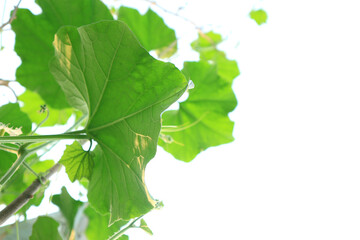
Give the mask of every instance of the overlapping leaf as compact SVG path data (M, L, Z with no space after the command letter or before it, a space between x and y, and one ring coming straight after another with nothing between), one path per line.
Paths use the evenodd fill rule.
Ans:
M86 236L88 240L108 239L111 236L116 232L120 230L122 227L128 223L128 221L118 221L109 227L108 225L109 221L109 215L102 215L98 213L90 206L86 208L85 213L89 219L89 223L86 230ZM127 240L128 236L124 235L119 238L121 240Z
M40 106L45 104L45 101L41 99L41 97L36 93L28 90L18 97L18 100L22 101L25 104L21 108L22 111L28 115L32 122L38 124L44 120L46 116L46 112L42 113L40 111ZM73 112L73 109L69 108L63 109L55 109L48 106L47 107L50 113L48 118L42 125L42 127L51 126L58 124L65 124Z
M168 57L176 51L176 38L175 31L171 29L165 24L163 19L150 9L143 15L142 15L135 9L130 8L122 6L118 12L118 19L123 21L129 26L145 49L149 51L157 49L161 49L162 52L159 52L159 56L161 54L164 56Z
M228 113L234 109L237 103L236 99L231 87L231 83L217 75L217 68L216 64L211 64L204 61L198 62L186 62L183 71L188 73L196 88L189 90L189 97L185 102L181 102L178 110L174 110L168 111L163 114L163 128L161 137L159 144L176 158L188 162L192 160L198 153L212 146L215 146L233 141L232 130L233 132L233 122L228 118Z
M61 192L61 194L55 195L52 198L52 202L59 207L60 210L67 222L68 232L70 233L71 231L74 227L75 217L78 211L79 207L83 205L83 202L75 200L70 196L65 187L62 187Z
M217 45L223 41L221 35L213 32L209 32L207 33L199 33L199 38L191 44L192 48L196 51L200 53L200 59L206 61L211 61L215 63L217 68L217 74L225 80L232 82L240 73L236 61L227 59L226 54L222 51L218 50Z
M155 202L150 195L144 182L144 173L146 165L155 154L160 128L160 115L166 108L180 97L186 88L187 82L181 72L171 64L158 61L151 57L140 45L132 33L125 24L119 21L105 21L77 28L73 27L65 27L59 30L55 38L56 57L51 63L51 71L63 89L70 103L77 108L90 116L85 130L90 137L97 141L98 145L95 152L95 164L89 187L88 197L91 204L102 213L110 213L110 224L120 219L130 219L146 213L155 206Z
M29 133L31 130L31 121L27 115L21 111L19 105L16 103L10 103L0 107L0 122L7 127L12 129L21 128L22 133L25 134ZM16 155L11 153L6 152L0 149L0 177L10 168L12 164L16 159Z
M29 133L31 130L31 121L27 115L27 114L21 111L18 103L10 103L0 107L0 122L7 126L11 128L21 128L22 133L25 134Z
M69 179L73 182L76 180L80 180L84 177L88 179L91 177L94 165L93 158L93 153L88 151L84 151L82 147L79 142L75 141L72 145L68 145L65 150L63 155L60 160L59 163L65 166Z
M32 234L30 237L30 240L50 240L48 239L57 240L62 240L62 238L59 233L58 230L59 223L54 220L53 218L45 216L40 216L33 225Z
M38 5L42 8L42 14L38 15L34 15L27 9L18 9L15 20L12 23L12 28L16 34L15 50L22 60L22 63L16 72L16 79L25 87L35 92L39 93L46 103L52 107L57 108L64 108L68 106L63 93L51 74L48 67L49 61L53 55L54 51L52 44L56 32L61 26L68 25L79 26L105 19L113 19L107 7L101 1L97 0L37 0Z

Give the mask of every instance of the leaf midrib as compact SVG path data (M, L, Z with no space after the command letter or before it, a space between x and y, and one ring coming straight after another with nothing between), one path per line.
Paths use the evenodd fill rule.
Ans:
M141 112L146 110L149 108L153 107L153 106L168 100L168 99L172 98L179 93L185 89L183 87L182 89L178 91L166 98L155 102L149 105L144 108L142 108L137 111L123 117L101 126L93 128L88 128L87 130L88 132L92 132L100 130L114 125ZM186 89L186 86L185 87Z

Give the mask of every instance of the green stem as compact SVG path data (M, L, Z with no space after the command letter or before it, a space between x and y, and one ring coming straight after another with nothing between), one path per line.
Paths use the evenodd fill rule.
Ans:
M26 156L29 154L26 152L22 152L18 157L17 159L6 173L1 177L0 182L0 191L2 188L6 183L13 175L19 168L26 158Z
M0 137L0 143L20 142L43 142L55 140L70 139L88 139L90 138L86 135L80 134L75 134L67 133L65 134L48 135L28 136L12 136Z
M16 154L18 153L18 149L8 146L2 145L0 145L0 150L2 150L12 153Z
M140 219L144 216L143 215L139 217L134 220L126 227L117 232L107 239L110 240L115 240L121 237L128 229L132 228L135 223Z

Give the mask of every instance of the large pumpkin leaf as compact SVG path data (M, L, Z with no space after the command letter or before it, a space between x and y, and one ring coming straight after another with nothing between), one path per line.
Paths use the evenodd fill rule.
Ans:
M174 41L176 44L176 39L175 30L171 29L165 24L163 19L150 9L142 16L136 9L121 6L118 12L118 19L123 21L129 26L145 49L149 51L152 50L170 47ZM175 51L171 52L174 53Z
M190 75L191 80L195 83L195 88L189 90L189 97L185 102L181 102L178 110L174 110L168 111L163 114L163 124L164 126L161 139L159 143L164 149L172 154L176 158L188 162L192 160L197 154L211 146L215 146L233 141L232 130L233 132L233 123L228 117L228 113L234 109L237 103L236 99L231 87L231 83L218 76L216 65L203 61L199 62L186 62L183 71Z
M56 50L56 56L50 64L51 70L72 105L90 116L85 129L88 135L99 143L95 153L95 164L90 182L88 196L90 203L101 213L110 213L110 224L122 218L127 220L143 214L151 210L156 204L150 195L144 182L144 173L146 165L155 154L160 128L160 114L171 104L179 98L186 89L187 81L180 71L172 64L159 61L150 56L140 45L134 35L124 23L119 21L105 21L77 28L73 27L62 27L56 35L54 43Z
M16 77L17 81L27 88L38 93L47 104L55 108L63 108L68 107L64 94L49 71L48 64L54 52L52 44L56 32L61 26L68 25L79 26L105 19L113 19L107 7L101 1L97 0L37 0L38 5L42 8L42 14L38 15L33 15L28 9L18 9L15 19L11 25L16 34L15 50L21 59L22 63L16 72Z

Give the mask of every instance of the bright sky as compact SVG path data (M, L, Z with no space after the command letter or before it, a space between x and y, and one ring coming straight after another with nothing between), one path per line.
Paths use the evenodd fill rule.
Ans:
M241 76L236 79L233 86L238 100L238 106L230 116L235 122L235 142L202 152L192 163L179 162L159 148L158 155L149 163L146 173L146 181L151 194L165 203L163 210L150 212L145 219L155 235L151 237L139 230L129 232L130 239L157 240L198 240L202 239L251 240L273 239L280 240L359 239L360 211L360 71L360 41L358 9L359 4L356 0L330 1L291 1L287 0L239 1L224 0L220 1L208 1L192 0L184 7L183 15L209 30L214 29L229 38L222 46L229 56L239 62ZM181 39L190 41L196 37L196 30L181 20L158 11L176 30ZM9 64L8 48L0 52L0 78L14 79L14 71L19 61L14 57L14 64ZM266 9L269 17L267 24L259 26L247 16L253 7ZM167 1L158 1L162 6L177 9ZM193 59L195 55L188 55L184 49L185 59ZM187 1L178 1L179 6Z

